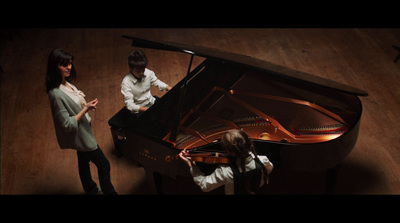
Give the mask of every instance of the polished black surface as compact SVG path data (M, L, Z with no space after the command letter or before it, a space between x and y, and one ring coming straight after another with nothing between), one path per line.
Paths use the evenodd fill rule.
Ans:
M177 84L126 129L125 140L121 150L124 155L140 163L147 169L173 177L180 176L188 176L189 172L179 160L170 161L165 157L174 156L184 149L203 151L218 151L223 152L218 141L224 132L237 128L242 129L250 135L259 154L267 155L277 168L304 171L321 171L333 168L340 164L351 151L357 140L362 110L362 106L358 96L368 94L364 91L339 83L249 57L206 48L146 40L124 36L133 41L132 46L165 50L178 51L207 58L190 72L186 78L187 84L183 100L179 103L185 84L184 79ZM169 136L174 126L175 118L180 106L182 106L177 132L177 142L169 142Z

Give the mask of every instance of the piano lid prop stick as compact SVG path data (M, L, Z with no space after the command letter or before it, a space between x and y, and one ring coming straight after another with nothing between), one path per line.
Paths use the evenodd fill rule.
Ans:
M178 107L178 111L175 117L175 118L171 132L169 139L169 141L176 145L175 142L176 142L177 134L178 129L181 117L181 114L183 106L183 100L186 93L187 86L188 82L188 76L190 72L194 54L191 54L190 62L189 65L187 73L184 79L184 83L182 91L180 95L180 97Z

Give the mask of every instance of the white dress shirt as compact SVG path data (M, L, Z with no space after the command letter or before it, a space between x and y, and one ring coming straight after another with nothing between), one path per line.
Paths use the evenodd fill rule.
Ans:
M194 181L200 188L204 192L208 192L217 188L225 184L225 195L234 195L234 183L233 172L229 165L219 165L212 174L208 175L204 175L195 164L190 170L193 177ZM245 161L245 168L247 172L251 170L256 169L256 164L254 158L254 154L252 153ZM266 156L259 155L258 157L263 164L267 167L267 170L269 166L273 167L273 165ZM262 180L261 178L260 188L264 183L264 174L262 174ZM240 166L240 163L236 163L240 172L243 172Z
M67 84L71 86L74 90L62 84L60 84L59 89L61 90L66 94L67 94L82 110L85 105L86 107L86 100L84 99L85 95L82 91L78 90L74 85L68 82L66 82ZM85 116L89 123L91 122L91 118L89 114L90 113L85 113Z
M151 86L156 86L162 91L166 91L166 88L168 85L161 81L156 77L154 72L146 68L143 77L140 82L131 72L127 75L124 78L121 85L121 93L123 94L124 98L125 107L133 113L138 113L140 107L149 107L154 104L155 98L151 94Z

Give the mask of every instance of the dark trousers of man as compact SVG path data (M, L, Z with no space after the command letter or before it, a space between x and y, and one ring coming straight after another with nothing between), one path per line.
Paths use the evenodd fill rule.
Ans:
M77 151L78 158L78 162L79 174L82 184L86 194L97 194L98 190L96 183L92 179L89 164L91 160L96 166L98 170L98 174L99 178L100 186L104 194L117 194L111 182L110 175L110 164L108 160L103 153L99 146L96 150L88 152Z

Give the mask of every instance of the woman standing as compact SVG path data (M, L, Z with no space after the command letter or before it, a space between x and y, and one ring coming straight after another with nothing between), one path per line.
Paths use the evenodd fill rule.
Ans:
M76 77L76 72L72 63L74 58L71 54L62 49L55 49L50 54L48 58L48 64L46 78L46 91L49 97L54 124L58 143L61 149L66 149L68 148L77 150L79 174L84 191L88 194L97 194L101 192L91 177L89 162L92 161L98 169L99 178L101 189L104 194L117 194L110 180L110 166L109 162L98 145L91 129L91 118L87 111L93 111L97 108L98 100L95 99L89 102L85 101L83 92L79 90L71 83Z

